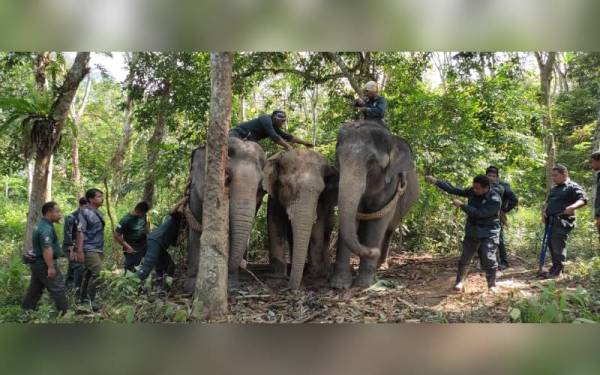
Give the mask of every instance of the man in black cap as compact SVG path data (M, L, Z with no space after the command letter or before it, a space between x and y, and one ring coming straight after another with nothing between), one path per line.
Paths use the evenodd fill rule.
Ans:
M270 115L263 115L249 121L240 124L236 127L230 130L229 135L243 140L247 140L257 142L265 138L270 138L272 141L288 150L292 149L291 143L301 144L310 147L314 147L314 145L285 132L282 129L283 124L288 120L285 112L280 110L276 110Z

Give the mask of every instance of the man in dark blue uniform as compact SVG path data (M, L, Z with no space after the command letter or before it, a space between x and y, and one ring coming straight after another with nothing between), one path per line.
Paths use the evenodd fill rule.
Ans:
M384 121L388 106L386 99L382 96L378 94L378 87L377 83L373 81L368 81L364 89L365 97L356 99L354 103L355 108L363 115L364 119L380 123L385 126L386 126Z
M550 191L542 212L544 223L551 226L551 233L549 241L549 246L552 259L552 266L548 272L542 275L551 278L555 278L559 276L563 270L567 252L566 245L569 233L575 226L575 210L576 210L586 205L587 199L584 190L576 183L570 180L567 168L564 165L556 164L552 170L552 179L555 184Z
M83 265L76 260L76 249L75 249L77 237L82 235L79 219L80 210L87 207L88 203L87 198L83 197L79 199L79 208L67 216L64 222L63 239L63 251L69 259L69 262L67 274L65 281L65 285L68 290L75 289L77 292L80 287L83 275Z
M266 138L270 138L275 143L283 147L289 151L292 147L290 143L302 144L308 147L314 147L312 144L283 131L282 126L287 120L286 112L279 110L275 110L271 116L263 115L257 118L240 124L236 127L230 130L229 135L241 139L256 142Z
M465 224L465 234L462 253L459 261L456 281L454 289L458 291L464 291L464 281L471 261L477 252L482 266L486 273L488 289L495 292L496 282L497 261L496 254L499 241L500 227L499 212L501 208L501 198L497 191L491 188L489 179L484 175L478 175L473 180L472 187L462 189L456 188L446 181L439 180L432 176L426 176L426 180L450 194L469 198L466 204L460 200L454 199L453 204L465 212L467 216L467 220Z
M490 180L492 187L497 187L497 190L501 196L502 202L500 213L501 230L500 235L500 239L498 251L498 257L499 269L505 269L509 267L504 235L504 228L507 224L507 214L515 208L518 204L518 198L511 188L510 184L499 179L499 171L497 167L493 166L489 166L486 170L486 175Z

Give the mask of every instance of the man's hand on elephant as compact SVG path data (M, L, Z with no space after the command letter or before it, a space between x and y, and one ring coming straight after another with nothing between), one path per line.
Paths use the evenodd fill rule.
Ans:
M430 175L426 175L428 176L425 176L425 180L429 183L431 184L435 184L437 183L437 179L434 177Z
M464 205L464 202L458 199L453 199L452 201L454 205L458 208L459 208Z

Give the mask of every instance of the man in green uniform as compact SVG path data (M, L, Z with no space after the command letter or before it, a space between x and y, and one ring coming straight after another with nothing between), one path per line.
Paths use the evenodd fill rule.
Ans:
M559 276L563 270L567 252L566 245L569 233L575 226L576 219L575 214L576 210L586 205L587 199L584 190L576 183L570 180L567 168L564 165L556 164L552 170L552 179L555 184L550 191L542 212L544 223L550 226L550 238L548 242L552 259L552 266L547 273L543 273L542 276L551 278L555 278Z
M374 121L386 126L384 120L388 105L386 99L382 96L378 94L378 87L377 83L373 81L368 81L364 87L365 97L356 99L354 103L355 108L362 114L365 120Z
M58 240L53 224L59 222L62 216L61 211L56 202L47 202L42 207L42 217L35 228L32 234L32 242L34 259L30 265L32 276L31 274L30 284L22 304L23 309L35 309L42 295L44 288L48 290L60 313L64 314L68 308L65 285L59 268L55 262L58 257L63 255Z
M288 120L285 112L280 110L276 110L270 115L263 115L255 119L245 122L230 130L229 135L240 139L258 142L263 139L269 138L275 143L283 147L287 150L292 149L291 143L301 144L310 147L314 147L314 145L285 132L282 129L283 124Z
M75 248L77 237L82 235L79 220L79 214L81 209L87 207L88 203L86 197L79 198L79 208L67 216L64 221L63 240L63 251L69 259L69 262L65 285L68 290L75 288L76 290L80 289L83 272L83 265L76 260L76 253Z
M493 187L497 190L500 195L502 200L502 204L500 212L500 219L501 227L498 254L499 269L507 269L509 266L504 235L504 226L506 225L507 221L506 215L518 205L518 198L511 188L510 184L499 179L499 169L494 166L489 166L486 170L486 175L489 179Z
M139 265L146 252L146 236L149 230L149 224L146 215L149 210L149 206L147 202L143 201L137 204L132 212L125 215L120 221L113 234L114 239L123 247L125 261L124 262L125 272L130 271L135 273L135 267Z
M105 222L103 216L99 210L103 203L103 193L98 189L93 188L86 191L85 196L89 203L88 207L84 208L80 210L79 220L83 236L80 237L77 242L77 260L84 263L84 272L81 289L80 300L83 303L88 297L92 308L95 312L100 309L100 305L96 302L97 280L102 268L104 239L104 232Z
M182 214L179 212L173 212L166 217L162 224L155 228L147 237L147 250L141 267L137 272L138 277L142 280L146 279L156 266L157 275L160 279L166 274L173 276L174 264L167 250L171 246L176 245L181 226Z
M478 253L482 268L486 273L488 289L495 292L497 264L496 253L499 241L500 227L499 212L501 208L501 198L497 191L491 188L489 179L484 175L478 175L473 180L472 187L464 189L455 188L448 182L439 180L432 176L426 176L426 180L450 194L468 198L467 204L457 199L453 199L453 204L467 214L467 220L465 226L465 234L462 253L459 261L456 281L454 289L458 291L464 290L464 281L468 270L468 266L476 253Z

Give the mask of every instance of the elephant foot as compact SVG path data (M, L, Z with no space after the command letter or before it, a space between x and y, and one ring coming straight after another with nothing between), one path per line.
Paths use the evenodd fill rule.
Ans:
M184 284L184 286L183 288L185 293L188 293L193 294L195 291L196 279L194 278L187 278Z
M349 289L352 284L352 275L350 271L336 271L331 278L330 283L331 288L336 289Z
M240 285L239 276L238 272L233 273L233 272L228 274L228 289L231 290L239 289Z
M308 276L312 278L323 278L327 276L327 269L324 265L322 266L314 266L310 265L308 271Z
M358 275L353 284L354 287L365 288L369 287L375 283L375 274L373 273L364 273Z
M286 278L287 276L287 266L286 264L282 262L277 260L273 260L270 264L269 275L270 277L277 278Z

